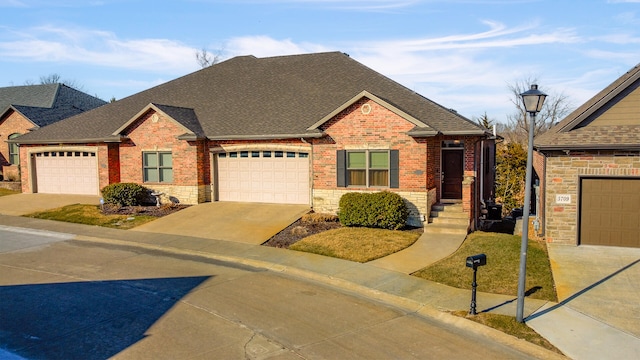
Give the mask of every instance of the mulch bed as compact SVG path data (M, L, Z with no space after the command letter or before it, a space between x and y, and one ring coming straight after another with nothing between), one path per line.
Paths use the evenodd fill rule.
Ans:
M157 217L165 216L189 207L189 205L175 204L168 204L158 207L154 205L144 206L123 206L121 207L108 204L104 204L102 207L102 213L106 215L143 215Z
M336 229L343 226L337 221L304 221L300 219L295 222L274 236L262 245L280 248L289 248L289 246L302 239L309 236L329 230ZM406 227L400 230L407 231L421 233L424 231L424 227Z
M301 218L274 236L262 245L280 248L286 248L298 241L308 236L329 230L339 228L343 225L336 221L324 222L320 222L302 221Z

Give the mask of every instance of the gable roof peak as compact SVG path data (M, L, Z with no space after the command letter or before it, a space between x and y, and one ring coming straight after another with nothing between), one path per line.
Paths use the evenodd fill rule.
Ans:
M599 148L603 149L624 148L637 148L640 144L640 126L631 124L602 123L598 124L598 119L612 107L640 87L640 64L638 64L617 79L575 110L553 127L541 135L536 137L534 146L541 150L584 148Z

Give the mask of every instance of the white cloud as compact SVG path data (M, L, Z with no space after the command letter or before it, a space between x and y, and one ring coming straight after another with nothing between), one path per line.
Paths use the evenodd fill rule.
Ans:
M195 49L179 42L165 39L120 39L114 34L110 32L84 29L73 29L45 26L11 34L12 40L8 41L0 41L0 55L4 60L39 62L64 62L86 64L116 68L135 69L144 71L182 74L197 69L197 64L195 60Z
M605 42L619 45L636 44L640 44L640 37L636 37L629 34L612 34L608 35L605 35L592 38L598 40Z
M257 57L264 57L299 54L306 53L330 51L328 47L322 45L309 43L302 43L298 44L289 39L277 40L267 36L247 36L245 37L238 37L228 40L224 46L226 54L230 56L247 55L253 55Z
M12 7L10 8L21 7L27 7L27 4L22 1L18 0L0 0L0 8L5 8Z

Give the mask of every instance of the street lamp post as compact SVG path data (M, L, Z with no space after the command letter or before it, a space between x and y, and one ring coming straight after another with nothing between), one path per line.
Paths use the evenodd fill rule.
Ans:
M526 265L527 257L528 235L531 194L532 174L533 152L534 125L536 116L541 110L547 95L539 90L537 85L531 85L530 90L520 94L526 111L530 117L529 125L528 144L527 161L525 185L525 194L522 223L523 224L521 244L519 277L517 297L516 321L520 323L524 322L523 311L524 313L524 302L526 278Z

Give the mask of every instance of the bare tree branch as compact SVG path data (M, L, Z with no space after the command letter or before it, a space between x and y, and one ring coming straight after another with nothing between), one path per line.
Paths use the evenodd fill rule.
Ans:
M208 67L217 63L220 61L221 56L219 51L214 55L210 54L205 48L203 48L195 52L196 60L201 67L204 68Z
M520 94L528 90L531 84L538 84L538 77L531 76L515 81L507 86L510 92L510 101L516 107L515 112L507 116L508 125L507 128L508 133L502 135L507 139L522 144L526 144L530 127L529 118L522 102ZM540 90L547 93L548 95L540 113L537 114L534 125L534 137L543 133L552 127L571 111L572 107L569 97L563 93L556 93L549 90L545 90L540 86Z

